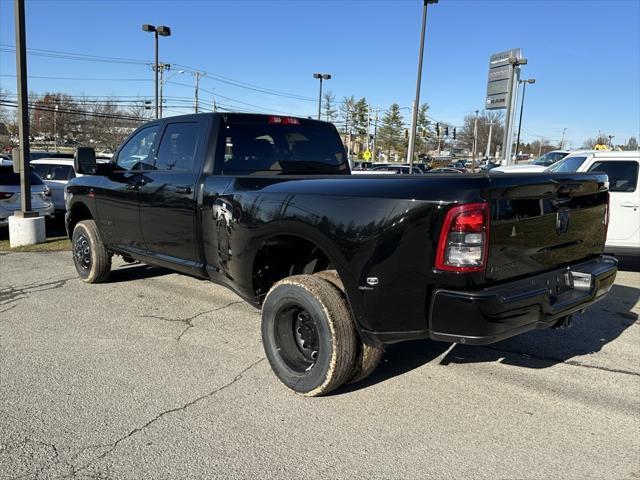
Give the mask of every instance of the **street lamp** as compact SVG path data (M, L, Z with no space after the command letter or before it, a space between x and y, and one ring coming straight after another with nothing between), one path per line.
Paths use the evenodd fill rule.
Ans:
M159 81L158 76L159 72L158 61L158 36L170 36L171 32L170 28L162 25L157 27L153 25L147 24L142 24L142 30L146 32L153 32L155 41L155 60L154 64L155 78L155 102L156 118L159 118L159 90L158 92L159 85Z
M518 84L523 84L523 88L521 104L521 108L519 118L519 124L517 137L516 148L516 160L517 158L520 141L520 137L522 121L523 111L526 87L527 83L531 84L535 83L535 79L526 79L522 80L518 80Z
M319 79L320 84L319 87L319 92L318 113L318 120L322 119L321 118L321 113L322 91L322 86L323 80L326 80L331 79L331 75L329 74L314 73L312 78Z
M407 155L409 162L409 174L413 173L413 159L415 147L415 140L417 124L417 118L419 106L420 88L421 82L425 34L427 17L427 8L428 4L433 4L438 3L438 0L423 0L423 9L421 33L419 54L418 69L416 87L416 93L414 101L411 128L409 134L409 142Z

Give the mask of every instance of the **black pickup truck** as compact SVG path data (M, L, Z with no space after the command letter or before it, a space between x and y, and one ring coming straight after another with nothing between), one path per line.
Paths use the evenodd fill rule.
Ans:
M96 164L92 149L78 148L75 168L85 175L70 182L66 191L66 226L73 245L73 257L78 274L89 283L107 281L113 255L167 268L227 286L262 311L262 337L266 355L276 375L289 389L313 397L367 376L378 364L385 344L423 338L470 344L487 344L537 328L566 326L574 312L583 310L609 292L617 272L616 259L602 255L608 221L608 178L598 173L544 174L352 175L341 140L333 124L302 118L237 113L178 116L143 124L125 140L109 164Z

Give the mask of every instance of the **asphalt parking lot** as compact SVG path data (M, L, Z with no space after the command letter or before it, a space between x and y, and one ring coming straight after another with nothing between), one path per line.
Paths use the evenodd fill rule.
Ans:
M227 478L532 478L640 478L640 268L620 272L611 296L578 318L571 329L534 332L486 347L472 347L425 341L389 346L380 368L368 379L319 399L297 397L277 381L263 355L259 330L260 315L231 292L207 282L140 265L118 265L108 284L86 285L77 278L69 252L48 253L12 253L0 255L0 478L98 478L102 479Z

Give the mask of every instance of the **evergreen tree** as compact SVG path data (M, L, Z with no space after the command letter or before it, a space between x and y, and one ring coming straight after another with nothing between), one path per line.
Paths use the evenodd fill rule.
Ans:
M379 142L381 149L386 151L388 156L390 156L392 152L400 154L402 156L405 144L404 133L403 119L401 114L399 104L393 103L382 118L381 125L378 132Z
M418 110L415 149L417 154L423 154L427 153L429 142L433 137L433 133L431 127L431 123L426 115L429 108L427 103L423 103Z

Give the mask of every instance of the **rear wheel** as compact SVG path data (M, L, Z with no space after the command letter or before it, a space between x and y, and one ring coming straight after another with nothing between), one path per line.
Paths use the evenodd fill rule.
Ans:
M100 283L106 281L109 275L111 268L111 255L101 240L97 227L94 220L84 220L77 223L73 231L72 238L72 246L74 265L80 277L87 283Z
M357 343L356 358L351 376L346 383L355 383L366 378L376 369L380 362L385 349L381 346L370 345L357 338ZM340 292L346 298L344 286L339 276L335 270L326 270L314 274L333 284Z
M280 280L271 288L265 299L262 309L262 338L266 355L275 374L285 385L298 393L308 396L321 396L341 386L350 377L355 359L356 335L346 302L339 292L329 283L322 279L312 275L297 275Z

